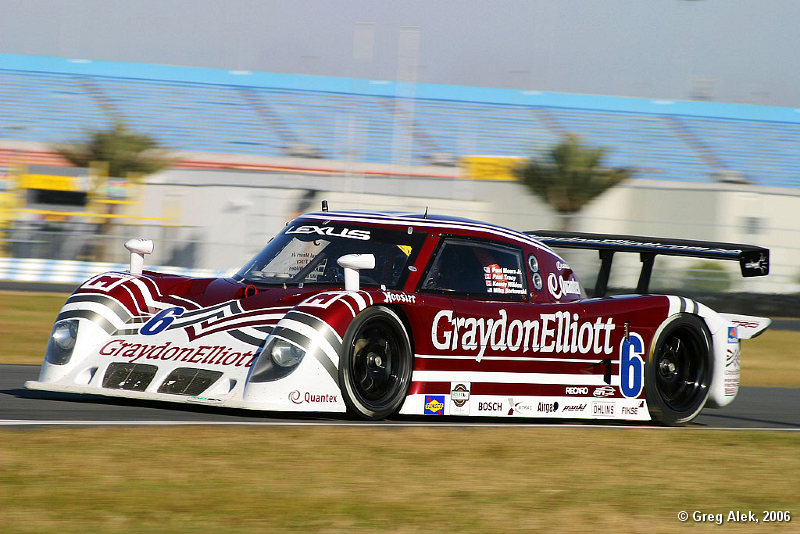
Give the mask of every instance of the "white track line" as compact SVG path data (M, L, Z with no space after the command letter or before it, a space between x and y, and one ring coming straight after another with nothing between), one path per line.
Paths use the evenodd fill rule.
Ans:
M441 422L341 422L319 421L300 422L294 421L157 421L150 420L134 421L91 420L83 421L34 420L7 420L0 420L0 427L27 426L111 426L239 426L334 427L373 428L409 428L413 427L446 428L525 428L533 430L544 428L568 428L573 429L584 428L601 429L650 430L701 430L724 431L779 431L800 432L800 428L741 427L734 428L706 427L697 425L693 426L672 427L654 426L593 424L579 423L549 424L527 423L490 423L468 422L461 423Z

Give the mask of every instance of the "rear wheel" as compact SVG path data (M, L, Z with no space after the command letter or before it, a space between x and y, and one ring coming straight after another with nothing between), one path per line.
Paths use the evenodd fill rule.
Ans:
M383 419L397 412L405 400L410 384L413 358L409 340L405 327L400 319L391 309L381 306L366 309L355 318L348 329L343 344L343 353L339 363L339 378L343 399L349 411L365 419Z
M698 415L707 401L713 368L713 361L711 337L703 321L697 316L681 313L664 325L648 358L645 368L645 390L650 413L653 419L663 424L672 425L688 422Z

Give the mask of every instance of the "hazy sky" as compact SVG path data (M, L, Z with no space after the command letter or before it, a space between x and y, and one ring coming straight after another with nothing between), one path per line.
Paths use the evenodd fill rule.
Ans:
M0 0L0 52L281 72L389 79L554 91L684 99L700 93L716 100L800 107L800 0L392 0L71 0Z

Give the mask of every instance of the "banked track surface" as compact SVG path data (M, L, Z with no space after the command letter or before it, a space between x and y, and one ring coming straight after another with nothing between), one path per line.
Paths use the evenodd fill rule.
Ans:
M442 418L404 417L378 423L347 420L344 416L282 414L225 409L202 406L136 401L95 396L81 396L25 390L23 382L37 378L40 366L24 365L0 365L0 424L7 426L46 425L123 425L218 424L333 425L353 424L382 425L478 426L487 424L500 426L541 425L569 426L573 425L607 427L616 424L609 421L597 422L576 422L553 420L486 419L451 417ZM705 409L687 428L800 430L800 388L743 387L733 404L721 409ZM644 425L626 423L625 426L639 427Z

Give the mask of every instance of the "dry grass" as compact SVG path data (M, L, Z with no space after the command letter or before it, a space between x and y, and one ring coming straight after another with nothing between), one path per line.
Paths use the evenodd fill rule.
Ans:
M199 528L211 532L317 531L324 532L375 531L398 532L670 532L687 527L677 520L679 510L726 514L733 510L788 510L799 514L795 474L800 471L800 435L794 433L592 428L420 429L371 427L349 428L239 428L178 427L174 428L0 430L0 532L195 532ZM727 523L724 531L752 531L753 526ZM770 531L769 525L758 525L760 531Z
M53 324L68 295L61 294L0 291L0 364L41 364L47 344L48 338Z

